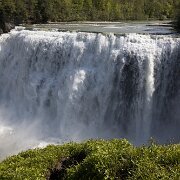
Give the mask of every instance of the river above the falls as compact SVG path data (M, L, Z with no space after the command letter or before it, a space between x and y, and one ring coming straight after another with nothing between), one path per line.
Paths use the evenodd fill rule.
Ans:
M109 33L120 34L130 33L151 34L165 34L163 35L172 34L176 34L176 33L173 28L172 25L171 21L136 21L134 22L131 21L127 22L74 22L64 23L66 22L59 23L39 24L29 25L25 25L26 29L40 31L38 30L53 31L64 31L93 32Z

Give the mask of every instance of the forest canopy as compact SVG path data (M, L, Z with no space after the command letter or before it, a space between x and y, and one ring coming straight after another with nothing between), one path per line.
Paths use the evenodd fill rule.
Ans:
M10 22L15 24L26 23L45 23L49 21L55 22L70 21L109 21L132 20L146 20L157 19L161 20L174 18L175 15L174 12L180 1L180 0L0 0L0 22Z
M179 3L176 10L176 28L180 33L180 3Z

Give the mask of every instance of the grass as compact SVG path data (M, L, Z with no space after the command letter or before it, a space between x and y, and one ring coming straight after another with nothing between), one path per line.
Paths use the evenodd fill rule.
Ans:
M115 139L110 141L102 140L90 140L86 142L78 144L79 143L71 143L60 146L51 145L43 149L29 150L8 158L0 163L0 180L34 180L53 179L53 176L60 179L79 180L101 180L105 179L109 180L122 179L137 180L135 179L152 180L150 179L176 180L180 180L180 144L168 145L160 145L152 144L149 146L135 147L126 140L121 140Z

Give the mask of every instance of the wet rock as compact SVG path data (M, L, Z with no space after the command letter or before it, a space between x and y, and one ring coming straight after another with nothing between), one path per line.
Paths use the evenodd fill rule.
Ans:
M5 27L4 32L7 33L12 29L15 28L15 25L11 23L5 23Z
M0 27L0 35L3 34L3 31Z
M11 30L16 27L15 26L13 23L9 23L5 22L6 23L2 22L4 23L0 23L0 34L5 33L11 32L9 31Z

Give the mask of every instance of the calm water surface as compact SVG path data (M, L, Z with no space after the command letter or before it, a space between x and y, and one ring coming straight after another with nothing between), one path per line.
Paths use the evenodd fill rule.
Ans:
M37 24L30 26L26 26L26 29L34 30L39 31L37 30L60 31L72 31L91 32L111 33L119 34L130 33L153 34L165 34L163 35L170 34L175 34L175 33L170 23L170 21L148 21L144 22L81 22L61 23L57 23L41 24Z

